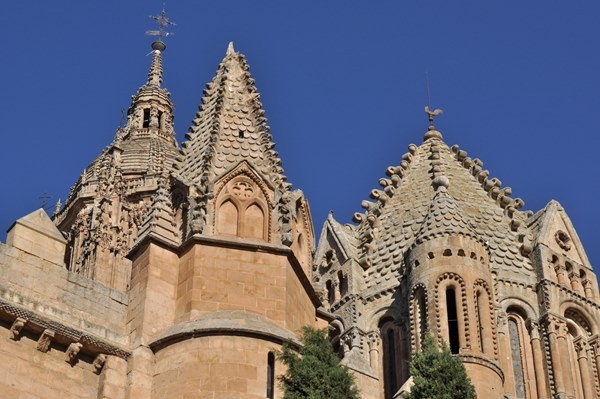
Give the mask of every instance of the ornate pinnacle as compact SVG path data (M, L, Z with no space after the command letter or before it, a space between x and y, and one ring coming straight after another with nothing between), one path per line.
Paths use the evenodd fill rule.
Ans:
M151 44L154 54L154 58L148 76L148 84L153 85L159 85L162 81L162 64L161 53L167 48L162 38L174 34L166 31L165 28L175 24L166 17L166 13L164 7L163 8L161 14L157 16L149 16L158 24L158 30L152 30L146 31L146 34L150 36L156 36L159 38Z
M159 86L162 82L162 54L160 50L156 49L154 51L154 57L148 75L148 85L154 85ZM154 44L162 44L162 42L154 42L153 47L154 49Z

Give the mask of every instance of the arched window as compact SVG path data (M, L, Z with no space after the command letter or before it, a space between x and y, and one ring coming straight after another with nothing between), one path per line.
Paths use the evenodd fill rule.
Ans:
M414 345L413 351L419 351L421 347L427 328L427 317L426 296L424 287L421 286L416 288L413 295L412 304L413 323Z
M462 348L470 349L470 336L467 304L465 300L467 295L464 281L459 275L452 273L444 273L438 277L435 290L435 309L440 329L439 333L442 340L448 344L452 354L458 354Z
M577 399L591 399L595 398L595 392L593 370L590 360L590 355L588 349L588 341L592 334L590 325L585 317L577 309L569 308L565 312L568 330L567 338L569 349L570 376L573 383L574 397Z
M508 326L510 349L510 357L514 382L514 388L513 393L516 399L535 399L538 397L536 385L536 377L533 360L533 353L531 343L531 337L526 325L526 314L521 308L515 307L511 307L507 310L508 316Z
M348 289L348 283L347 278L343 273L342 271L338 271L338 278L339 284L340 298L344 296L347 293Z
M453 287L448 287L446 290L446 304L448 336L448 342L450 347L451 353L455 354L459 354L460 344L457 307L456 296L455 291Z
M510 340L512 365L514 376L515 384L516 398L521 399L526 399L525 376L525 371L522 346L523 348L522 335L518 321L512 316L508 321Z
M268 352L267 365L267 375L266 398L268 399L274 399L275 372L275 356L273 352Z
M255 238L264 239L264 214L261 208L256 204L251 204L245 211L245 217L243 223L243 237Z
M328 301L330 305L334 303L335 301L335 292L333 284L331 280L329 280L326 282L326 286Z
M218 196L215 218L216 222L216 233L221 234L234 235L241 237L254 239L269 240L269 231L268 224L269 214L264 210L269 209L269 202L264 193L253 180L246 176L239 176L230 181L220 192Z
M478 280L475 284L475 298L474 298L477 321L477 326L478 343L480 351L491 356L495 356L494 345L495 347L496 333L490 309L490 292L487 288L487 284L482 280Z
M217 228L218 233L225 234L234 235L238 235L238 217L239 213L237 208L231 200L226 200L219 208L219 218Z
M399 382L399 377L398 362L400 358L398 353L399 345L399 337L393 321L389 319L382 323L381 330L381 334L383 346L383 361L385 397L387 399L392 399L400 387Z
M383 374L385 394L385 399L392 399L404 383L408 378L410 349L407 337L407 331L403 330L399 324L390 318L385 318L380 324L380 335L382 339Z

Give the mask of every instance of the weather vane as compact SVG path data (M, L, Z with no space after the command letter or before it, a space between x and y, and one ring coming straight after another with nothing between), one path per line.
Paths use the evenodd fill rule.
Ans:
M155 20L158 26L158 30L152 30L146 31L146 35L153 36L158 36L158 41L163 42L163 37L167 37L175 33L165 31L168 26L175 26L176 24L167 18L165 8L163 4L163 8L161 14L157 16L150 16L149 18Z
M431 124L433 123L435 117L443 113L443 110L439 109L437 109L431 110L431 102L430 89L428 73L426 71L426 77L427 99L427 104L425 107L425 112L428 116L428 119Z

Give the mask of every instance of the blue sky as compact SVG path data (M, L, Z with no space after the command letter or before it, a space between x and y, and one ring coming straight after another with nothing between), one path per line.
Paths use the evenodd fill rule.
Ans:
M328 211L333 208L337 219L347 223L389 165L398 164L409 143L420 144L428 123L422 109L426 102L425 73L430 77L432 104L446 112L436 123L449 145L456 144L484 162L484 167L527 202L525 208L537 211L554 197L567 209L593 264L600 264L600 252L596 230L600 220L597 150L600 139L597 124L600 77L599 25L600 1L525 1L312 1L294 2L281 0L196 2L179 0L167 2L167 13L177 23L164 57L165 83L176 105L176 129L180 143L199 104L203 85L211 79L230 39L249 60L289 181L304 191L311 205L317 236ZM0 193L0 227L3 231L16 219L40 207L42 193L48 193L50 203L64 197L81 172L113 138L122 111L129 106L130 97L146 79L151 41L143 32L154 27L148 15L160 12L162 0L50 1L5 2L0 13L2 95L0 99L1 140L0 155L4 181Z

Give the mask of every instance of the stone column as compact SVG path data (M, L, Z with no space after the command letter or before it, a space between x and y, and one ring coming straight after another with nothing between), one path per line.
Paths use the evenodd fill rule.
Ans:
M368 337L369 353L369 359L370 367L377 373L379 369L379 352L380 344L381 340L379 332L375 331L369 333Z
M545 361L538 323L530 320L527 324L530 336L530 341L532 349L534 367L537 393L539 399L544 399L548 398L548 391L546 382Z
M511 351L510 344L507 332L508 320L507 313L498 311L497 324L499 351L499 356L500 366L504 374L505 379L504 382L504 391L506 395L512 396L514 393L514 375L511 363Z
M557 264L555 267L555 271L557 276L557 280L559 284L564 285L565 283L565 274L566 270L565 266L561 264Z
M561 363L561 356L558 339L559 320L554 318L547 318L547 327L550 346L551 358L556 394L556 398L566 398L566 393L565 384L562 371L563 367ZM566 370L570 370L567 366Z
M600 373L600 336L596 335L591 343L591 347L592 347L595 359L597 372ZM600 380L600 375L598 377Z
M575 343L575 349L577 353L578 364L581 377L584 399L594 399L595 396L594 391L594 382L592 378L591 373L590 366L588 360L588 344L582 340Z
M568 341L567 340L568 330L566 322L564 320L554 319L557 342L559 356L561 363L558 368L554 368L555 375L562 374L565 391L568 397L575 397L575 383L572 378L572 367L578 367L574 364L570 364L570 358L569 354L570 350Z
M582 294L584 293L580 282L579 277L575 272L571 272L568 276L571 284L571 288L576 292Z
M594 296L593 289L593 285L591 280L587 279L583 281L583 285L586 298L593 298Z

